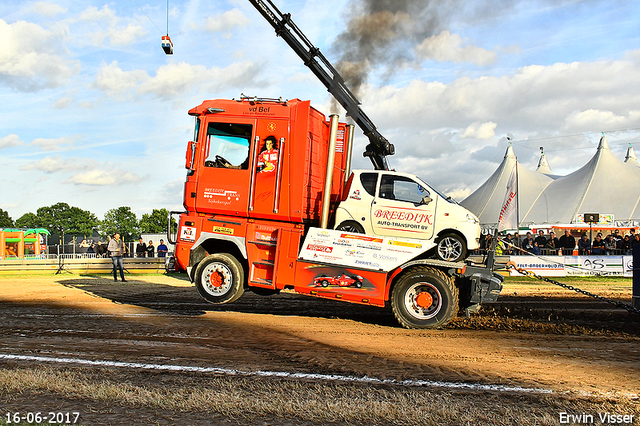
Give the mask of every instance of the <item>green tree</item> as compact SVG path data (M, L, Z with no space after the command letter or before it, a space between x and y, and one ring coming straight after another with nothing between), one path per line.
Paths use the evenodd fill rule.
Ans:
M81 235L84 237L90 236L95 228L99 226L99 221L93 213L81 209L77 207L71 207L66 203L58 203L48 207L42 207L37 210L37 214L41 226L60 235L64 234L73 235Z
M37 215L31 212L30 212L23 215L15 221L15 226L21 228L37 228L44 227L41 222Z
M132 212L130 207L124 206L109 210L105 213L104 218L100 224L99 229L100 234L104 237L109 236L113 236L117 231L122 236L124 241L133 241L137 240L140 233L138 221L136 215Z
M141 233L149 233L154 234L167 232L167 220L169 213L168 209L163 208L161 209L153 209L152 214L143 214L143 215L140 221L140 229ZM174 233L177 228L177 222L172 218L172 230Z
M9 228L14 226L14 222L7 212L6 212L2 209L0 209L0 228Z
M69 229L66 233L75 234L80 234L85 238L89 237L93 234L93 230L97 228L100 222L96 216L92 213L81 209L77 207L71 207L68 212L68 223Z

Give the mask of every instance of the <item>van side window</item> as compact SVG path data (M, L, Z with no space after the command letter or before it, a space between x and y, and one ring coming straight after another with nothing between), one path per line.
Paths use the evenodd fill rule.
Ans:
M427 190L421 185L409 178L401 176L387 175L383 175L381 179L379 198L409 202L416 204L420 203L423 199L425 197L430 195L428 190Z
M375 192L376 188L378 173L361 173L360 176L361 183L363 187L370 196L375 196Z
M252 126L244 124L222 123L208 123L205 159L205 167L214 167L238 169L248 169L249 161L249 150L252 133Z

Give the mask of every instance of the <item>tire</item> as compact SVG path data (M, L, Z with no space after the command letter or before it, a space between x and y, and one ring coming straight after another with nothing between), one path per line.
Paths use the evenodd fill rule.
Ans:
M465 240L457 234L449 233L450 234L445 234L439 238L436 248L436 257L441 260L455 262L461 261L465 259L467 254L467 249Z
M195 273L195 284L199 293L206 301L216 304L230 303L241 297L244 291L244 271L241 265L235 257L229 254L223 253L209 255L198 264Z
M393 289L391 299L392 310L397 320L403 327L413 329L440 328L452 320L457 314L459 302L458 290L451 278L439 270L424 266L420 266L411 269L402 274Z
M359 233L364 234L365 232L363 227L357 222L349 220L350 221L345 221L341 223L337 228L336 226L336 230L348 232L353 233Z
M324 287L328 287L329 283L328 280L325 279L321 281L321 286Z

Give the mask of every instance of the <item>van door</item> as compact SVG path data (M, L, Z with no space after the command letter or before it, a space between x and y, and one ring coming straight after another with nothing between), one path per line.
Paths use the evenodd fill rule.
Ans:
M390 174L382 174L377 195L371 206L371 213L372 227L376 235L423 239L428 240L432 239L434 235L435 219L435 213L438 195L422 184L408 177Z

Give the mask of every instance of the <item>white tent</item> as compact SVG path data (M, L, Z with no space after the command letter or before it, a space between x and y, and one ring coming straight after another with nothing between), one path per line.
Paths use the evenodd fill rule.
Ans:
M623 223L640 220L640 168L631 147L624 162L616 158L610 151L606 137L602 136L595 155L582 168L566 176L551 176L542 173L551 171L548 164L540 163L536 173L518 166L519 184L519 223L523 225L542 224L574 223L578 214L589 213L613 214L616 222ZM506 183L517 160L510 145L501 164L488 180L461 203L465 207L477 215L484 226L496 225L506 189Z
M519 164L513 152L513 148L510 144L505 153L502 163L487 181L460 204L477 215L482 225L491 225L497 222L504 198L508 180L516 165L518 163L518 203L521 216L523 209L530 209L537 197L554 179L546 175L526 169Z
M629 163L625 163L618 159L611 153L606 137L602 136L595 155L580 169L568 175L555 180L543 191L530 209L526 210L521 209L521 223L574 223L577 215L583 213L613 213L616 221L623 222L640 219L640 209L638 205L640 198L640 168Z

